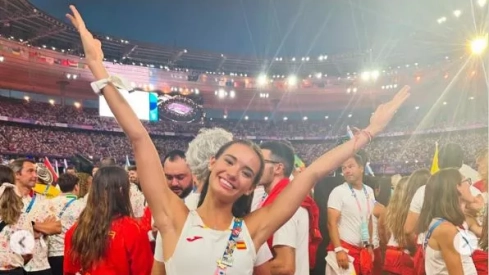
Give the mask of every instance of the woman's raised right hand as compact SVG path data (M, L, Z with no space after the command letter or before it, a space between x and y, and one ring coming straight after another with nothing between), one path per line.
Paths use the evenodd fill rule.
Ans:
M89 64L93 62L103 62L104 55L101 46L101 42L97 39L95 39L91 33L87 29L84 21L77 9L72 5L70 5L70 9L73 14L66 14L67 18L68 18L79 33L81 38L86 60Z

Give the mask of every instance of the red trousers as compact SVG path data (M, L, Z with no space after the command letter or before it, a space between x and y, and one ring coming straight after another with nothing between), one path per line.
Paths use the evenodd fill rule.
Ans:
M384 259L383 270L391 274L402 275L412 275L414 270L414 264L413 260L410 255L404 252L402 248L396 247L388 246L386 250L385 258Z
M374 252L373 271L373 275L382 275L383 265L382 255L382 251L380 247L375 249L374 248Z
M416 247L416 251L414 256L413 258L414 266L414 270L413 275L426 275L425 268L425 263L423 247L422 245L418 244Z
M477 271L478 275L487 275L488 273L488 252L487 252L480 250L474 250L476 251L472 254L472 258Z
M370 255L367 250L367 249L355 246L345 242L341 240L341 246L348 250L348 255L354 258L353 264L357 275L377 275L373 273L373 264L372 259ZM327 247L327 251L334 251L334 248L331 242Z

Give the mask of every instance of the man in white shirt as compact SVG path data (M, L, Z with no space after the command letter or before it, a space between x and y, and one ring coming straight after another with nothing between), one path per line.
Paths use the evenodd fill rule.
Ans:
M472 168L463 164L464 155L462 149L459 144L450 143L442 147L439 152L439 169L450 168L457 168L464 178L470 178L472 183L479 179L471 172ZM422 185L416 192L411 202L409 211L404 226L404 232L408 239L409 240L413 240L416 230L418 220L424 201L425 189L425 185ZM475 201L466 207L476 210L483 207L484 200L481 192L476 188L470 185L470 190ZM420 245L423 239L423 234L418 234L417 244Z
M259 185L254 189L251 207L251 210L252 212L259 208L266 198L267 196L267 194L263 185ZM294 178L294 173L301 173L297 170L299 169L294 169L294 170L293 174L290 175L289 179L291 182Z
M129 166L127 168L130 185L129 196L130 194L130 200L133 211L134 216L135 218L139 218L143 217L145 208L146 201L143 193L141 192L139 184L139 180L137 174L137 167L135 166Z
M78 200L78 194L79 188L78 184L79 178L75 175L66 173L61 175L60 176L57 183L62 193L58 196L52 199L42 201L41 203L45 209L49 209L56 214L61 223L62 231L60 234L49 236L48 251L48 259L53 275L63 275L64 245L64 240L66 232L69 230L78 219L85 205L82 201Z
M128 174L128 175L130 183L132 183L138 186L139 189L139 180L137 170L137 166L130 166L127 168Z
M38 178L36 163L28 159L21 158L14 161L9 165L15 174L15 182L16 188L22 196L22 200L24 205L23 213L27 214L27 222L31 222L36 235L35 245L31 260L23 267L28 275L51 275L51 271L48 259L48 249L47 244L48 240L47 236L61 233L61 222L56 219L56 214L50 209L43 207L43 201L48 199L44 195L35 193L33 190Z
M342 166L342 172L346 182L333 189L328 200L328 229L331 240L327 250L331 253L335 253L338 266L343 269L348 269L350 264L348 255L354 258L353 265L357 274L361 275L365 267L360 265L360 251L366 249L373 259L373 232L372 215L375 202L375 198L373 189L363 183L364 167L364 163L361 156L355 155L344 162Z
M309 216L308 211L301 206L292 217L282 227L278 229L268 241L268 245L273 249L274 258L270 261L271 275L306 275L310 274L309 265ZM289 178L294 168L294 153L292 148L283 142L265 142L260 145L265 162L264 173L259 183L265 187L265 192L269 195L263 202L261 207L265 207L270 204L289 182Z

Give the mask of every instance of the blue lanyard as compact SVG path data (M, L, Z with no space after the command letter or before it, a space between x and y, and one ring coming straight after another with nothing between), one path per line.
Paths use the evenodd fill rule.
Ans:
M443 222L446 220L441 218L437 220L433 224L429 229L425 237L423 244L423 248L426 249L429 240L434 230L435 229Z
M241 232L243 220L239 218L234 218L234 221L230 236L225 250L222 257L217 261L217 268L215 274L220 275L225 275L227 267L231 267L234 260L232 256L237 245L237 240Z
M446 220L442 218L440 218L436 220L436 221L429 229L426 235L424 240L423 245L424 250L426 250L429 240L434 230L435 229L443 222ZM460 234L465 243L468 245L469 249L473 249L470 243L466 237L463 235L466 234L464 231L463 234ZM463 231L458 231L461 233ZM460 229L458 228L457 228L458 230ZM463 230L465 231L465 229Z
M64 213L67 209L73 202L77 200L77 198L75 197L73 198L71 198L71 200L67 202L59 214L58 217L61 218Z
M31 211L34 204L36 198L36 194L34 193L33 197L32 197L26 210L26 213L29 213Z

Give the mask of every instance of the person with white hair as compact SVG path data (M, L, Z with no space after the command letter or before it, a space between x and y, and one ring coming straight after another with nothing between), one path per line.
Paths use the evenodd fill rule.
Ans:
M209 176L209 164L210 160L222 146L233 140L233 134L221 128L202 128L194 139L189 143L189 147L185 154L187 164L190 169L194 179L195 186L194 191L185 198L185 203L190 210L197 209L203 184ZM257 256L254 267L253 275L267 275L271 274L268 262L273 256L268 246L263 244L257 252ZM155 246L154 260L152 275L166 274L164 264L162 239L160 234L157 234Z
M186 201L187 206L191 209L196 209L199 200L202 187L206 179L209 175L209 161L222 146L233 140L233 134L221 128L202 128L194 139L189 144L186 154L186 160L194 178L195 187L193 193L189 195Z

